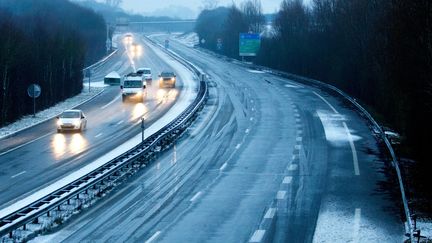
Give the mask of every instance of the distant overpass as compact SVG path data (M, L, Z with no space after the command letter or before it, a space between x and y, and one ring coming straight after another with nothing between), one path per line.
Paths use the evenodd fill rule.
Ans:
M134 22L129 22L128 25L120 26L116 26L119 28L126 28L132 31L145 32L165 31L170 32L186 32L193 31L195 27L196 21L197 20L172 20L168 21L156 21Z

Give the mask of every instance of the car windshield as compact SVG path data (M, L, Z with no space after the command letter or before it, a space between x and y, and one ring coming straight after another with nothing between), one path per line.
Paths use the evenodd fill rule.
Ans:
M142 82L140 81L125 81L124 83L124 87L127 88L138 88L142 87Z
M151 71L149 70L143 70L143 73L146 74L151 74Z
M80 118L80 112L74 111L66 111L68 112L63 112L60 117L61 118Z
M162 72L161 75L163 77L174 77L174 73L172 72Z

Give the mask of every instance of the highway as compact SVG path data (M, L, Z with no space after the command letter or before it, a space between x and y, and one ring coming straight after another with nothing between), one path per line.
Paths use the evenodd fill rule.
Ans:
M145 103L122 102L119 86L106 86L103 92L90 101L78 107L83 110L87 117L88 121L87 129L82 133L57 133L54 119L17 133L13 136L0 140L0 165L2 169L0 173L0 210L40 190L71 173L80 169L122 144L141 132L140 124L142 115L145 117L145 124L147 128L164 115L175 103L179 99L188 99L192 97L183 97L181 91L185 88L190 89L191 80L183 81L184 70L177 70L169 65L173 60L164 60L148 46L143 46L143 52L141 56L134 56L126 49L126 45L120 44L118 52L94 74L92 80L96 82L102 81L104 76L112 71L116 71L123 75L140 67L148 67L152 68L154 82L148 87ZM157 79L158 72L169 69L179 73L176 89L159 89ZM143 45L137 38L136 43Z
M262 71L252 70L244 66L171 41L170 48L208 73L210 90L209 100L197 121L174 147L94 206L77 215L57 232L36 238L36 241L55 242L290 242L403 242L404 227L397 204L383 184L387 179L384 172L385 166L375 137L364 119L340 98L334 97L321 90L278 77ZM153 35L149 37L162 43L166 35Z

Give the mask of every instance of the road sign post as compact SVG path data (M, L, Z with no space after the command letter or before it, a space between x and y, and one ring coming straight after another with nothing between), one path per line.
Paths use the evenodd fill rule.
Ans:
M88 77L88 91L90 94L90 89L91 79L92 71L91 69L87 69L85 73L85 76Z
M239 40L239 54L242 58L242 60L244 56L256 56L260 48L261 43L261 39L260 34L254 33L240 33Z
M38 98L40 96L41 92L41 87L37 84L32 84L28 87L27 91L28 95L33 99L33 117L35 117L36 105L36 98Z

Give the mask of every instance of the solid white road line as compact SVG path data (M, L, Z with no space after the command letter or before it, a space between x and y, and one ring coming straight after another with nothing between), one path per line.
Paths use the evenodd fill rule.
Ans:
M54 133L50 133L46 134L40 137L23 144L13 148L7 151L0 153L0 157L1 156L8 153L16 150L29 144L39 140L48 136L52 135Z
M14 178L26 173L26 171L23 171L19 173L12 176L10 177L13 178Z
M361 215L361 210L360 208L356 208L355 211L354 219L353 230L353 242L355 243L359 242L359 233L360 229Z
M161 231L156 231L158 232L154 232L156 233L146 241L145 242L145 243L149 243L154 241L161 233Z
M355 175L358 176L360 175L360 172L359 167L357 154L354 142L351 134L348 128L346 123L344 122L343 121L343 125L347 134L348 138L352 153L353 160L354 170Z
M266 219L272 219L274 216L276 212L276 208L269 208L266 213L264 217Z
M115 125L120 125L125 121L122 120L120 121Z
M95 138L97 138L103 135L103 133L100 133L96 135Z
M284 177L284 178L282 183L285 184L290 184L292 181L292 177L291 176L288 176Z
M285 198L286 192L287 191L278 191L276 196L276 200L277 199L281 200Z
M335 113L339 114L339 113L327 100L320 95L314 91L313 93L326 103Z
M250 239L249 243L250 242L252 243L252 242L256 243L257 242L261 242L261 241L263 238L266 231L264 230L256 230Z
M101 107L101 109L105 109L112 104L117 101L120 97L121 96L118 96L116 97L111 101L105 105Z
M190 200L192 202L196 200L202 193L201 191L197 192Z

